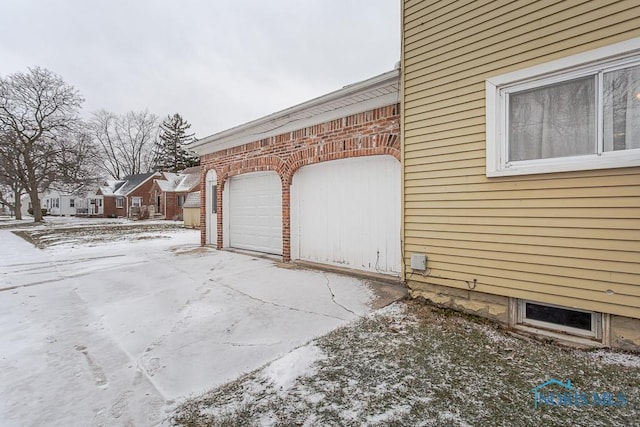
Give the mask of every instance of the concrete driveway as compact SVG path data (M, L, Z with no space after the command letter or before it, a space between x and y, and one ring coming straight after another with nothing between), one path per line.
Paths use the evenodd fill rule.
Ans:
M179 229L139 233L118 231L116 226L106 228L97 239L95 230L83 238L69 237L63 232L47 236L51 245L41 250L7 230L0 230L0 425L83 425L157 425L162 423L181 398L200 393L263 365L312 339L368 313L374 296L370 286L358 279L330 273L286 267L268 259L198 247L199 231Z

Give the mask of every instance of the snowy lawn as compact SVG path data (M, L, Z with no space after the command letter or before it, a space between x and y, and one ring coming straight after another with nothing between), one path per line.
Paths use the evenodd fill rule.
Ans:
M292 268L267 259L199 247L200 231L184 229L171 222L47 218L44 225L17 223L0 229L0 426L50 425L107 426L128 425L147 426L167 423L177 401L223 384L280 357L314 339L371 312L372 289L361 280L329 273ZM274 366L272 376L286 386L290 380L283 367Z
M585 351L562 348L554 345L513 336L495 325L480 319L414 302L395 304L312 341L268 365L214 390L183 402L171 419L174 423L189 426L389 426L598 426L633 426L640 420L640 356L603 350ZM577 392L592 393L624 393L628 402L623 406L546 407L535 409L532 389L551 378L571 382ZM560 393L564 390L551 387L551 391Z

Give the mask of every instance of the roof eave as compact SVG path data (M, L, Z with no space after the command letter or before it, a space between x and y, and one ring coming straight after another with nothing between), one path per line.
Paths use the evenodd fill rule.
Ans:
M252 128L257 128L262 125L271 121L341 99L355 94L372 90L376 88L393 82L399 79L400 71L398 68L393 70L360 82L345 86L340 89L302 103L257 119L217 133L194 142L189 145L189 149L200 155L206 154L228 148L230 148L228 143L220 146L216 144L224 139ZM262 139L258 133L255 140ZM265 132L266 135L271 132Z

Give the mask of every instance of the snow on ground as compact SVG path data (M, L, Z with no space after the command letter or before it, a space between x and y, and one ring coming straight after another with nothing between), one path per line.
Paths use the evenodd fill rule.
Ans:
M29 233L54 228L104 224L104 229L82 238L48 237L56 244L40 250L6 229L0 230L0 426L47 425L158 425L171 413L173 402L232 380L370 311L371 290L358 279L308 270L283 268L271 260L199 247L199 231L178 228L123 235L116 230L127 221L47 219L47 224L28 227ZM310 360L323 356L303 346L287 357L296 358L297 373L304 376ZM267 376L286 387L285 370L274 368Z
M600 362L611 365L619 365L624 367L635 368L640 368L640 355L635 354L623 353L617 353L605 350L599 350L589 353L593 358Z
M321 349L314 345L307 345L294 350L286 355L268 365L263 371L263 376L271 383L273 387L282 392L288 391L293 385L298 378L305 376L310 377L314 375L316 371L313 367L314 364L325 357Z

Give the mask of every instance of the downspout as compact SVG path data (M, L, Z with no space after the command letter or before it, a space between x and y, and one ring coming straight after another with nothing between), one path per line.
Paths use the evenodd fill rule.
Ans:
M405 155L404 157L405 149L404 136L405 122L405 114L404 110L405 104L404 94L405 86L405 77L404 73L405 65L405 44L404 40L405 18L405 6L406 0L402 0L400 3L401 12L400 10L401 21L400 32L401 47L400 70L400 109L399 113L400 123L400 138L401 184L401 208L400 241L401 249L400 253L401 259L401 280L407 287L406 280L405 249Z

